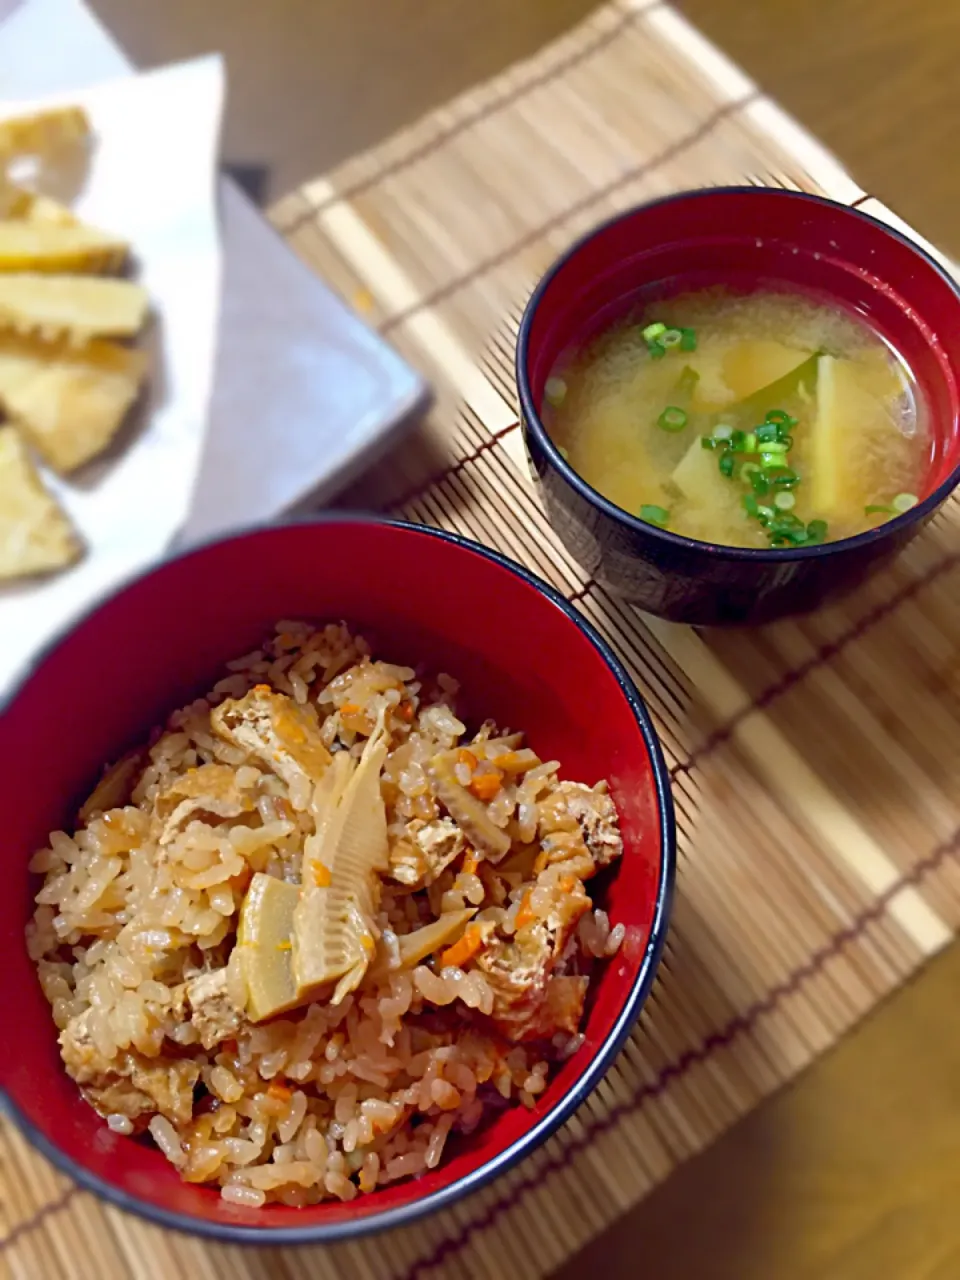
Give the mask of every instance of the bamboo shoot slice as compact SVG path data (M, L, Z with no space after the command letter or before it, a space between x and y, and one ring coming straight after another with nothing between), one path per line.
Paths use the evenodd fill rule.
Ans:
M355 770L342 788L333 787L325 817L318 822L317 839L311 843L309 873L313 880L304 880L302 896L294 917L294 975L301 998L306 999L328 983L338 981L331 1000L336 1005L361 982L375 952L377 931L374 919L379 902L380 875L390 867L386 815L380 788L380 773L389 747L382 714Z
M77 105L53 108L27 115L14 117L0 123L0 159L7 163L14 156L39 155L68 146L74 146L86 143L91 135L91 125L85 110Z
M116 272L122 268L128 253L128 244L120 238L85 224L63 224L47 221L36 222L15 219L0 221L0 272L34 271L52 273L72 272L90 274Z
M723 376L736 401L746 400L760 390L771 387L805 363L810 357L810 352L794 348L779 342L767 340L737 342L726 354L723 361Z
M101 452L113 439L138 393L147 368L144 353L97 340L80 347L0 333L0 404L51 466L63 474L71 472Z
M859 518L867 504L876 501L875 478L870 467L864 463L864 441L876 432L895 429L883 400L879 399L862 385L858 365L852 361L825 355L818 360L816 412L809 443L809 494L811 509L824 519Z
M70 523L51 494L46 490L18 433L10 426L0 429L0 580L48 572L71 563L81 555L82 546Z
M69 335L76 344L97 336L130 337L138 333L144 324L148 303L146 291L140 286L128 280L87 276L55 276L26 272L0 276L0 327L14 329L22 333L36 332L46 339Z
M299 995L293 975L292 956L292 940L295 909L300 897L299 887L260 872L253 875L241 909L237 944L240 950L240 967L247 990L246 1010L252 1022L259 1022L299 1004Z

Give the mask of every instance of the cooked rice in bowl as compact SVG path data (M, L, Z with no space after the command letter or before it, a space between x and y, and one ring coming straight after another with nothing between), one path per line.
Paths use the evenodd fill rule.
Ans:
M555 1063L576 1050L592 968L620 946L624 930L593 906L586 884L623 852L616 809L605 787L558 780L559 762L541 760L519 734L486 722L472 735L456 715L457 683L373 658L366 643L343 626L285 622L262 648L232 663L210 694L171 714L165 728L109 769L79 813L77 833L55 832L30 867L45 877L26 939L55 1019L66 1069L113 1131L127 1136L146 1132L187 1181L219 1184L224 1200L251 1207L271 1200L298 1207L333 1197L343 1200L438 1166L450 1133L469 1134L508 1104L535 1105Z

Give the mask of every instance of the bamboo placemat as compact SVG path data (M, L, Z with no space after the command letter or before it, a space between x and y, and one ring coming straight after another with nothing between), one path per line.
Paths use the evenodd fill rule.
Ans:
M898 221L668 5L617 0L554 45L281 202L274 219L294 247L437 384L436 407L410 440L364 479L351 499L470 535L523 561L556 585L602 629L631 669L656 719L672 772L679 820L680 865L675 915L662 972L637 1031L604 1082L559 1135L512 1173L461 1205L401 1232L327 1249L242 1251L159 1232L75 1190L5 1125L0 1132L1 1264L11 1276L155 1280L288 1277L426 1280L437 1275L538 1277L570 1257L680 1164L801 1070L952 938L960 920L960 521L953 501L893 566L838 606L749 633L704 634L643 618L606 595L566 554L544 520L523 456L512 376L513 343L520 312L536 279L562 247L602 217L672 189L747 179L815 190L894 222Z

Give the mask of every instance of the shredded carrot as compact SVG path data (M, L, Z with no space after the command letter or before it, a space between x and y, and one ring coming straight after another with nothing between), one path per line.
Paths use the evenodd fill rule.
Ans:
M471 769L475 769L478 764L478 758L468 749L463 748L458 751L457 755L458 763L468 766Z
M469 786L470 791L481 801L488 802L494 799L501 789L503 776L498 769L488 773L476 774L472 779Z
M325 864L319 861L314 860L312 863L313 876L316 887L321 888L329 887L331 883L331 872Z
M440 958L441 967L453 966L461 967L468 962L482 949L484 940L482 927L475 925L468 925L460 940L442 952Z
M522 899L520 907L515 918L515 926L518 930L533 922L536 918L536 914L531 905L531 899L532 891L528 890Z
M292 950L292 943L290 940L286 940L286 941L276 944L276 949L279 951L288 951Z
M413 703L408 700L403 700L396 708L398 716L403 720L408 723L412 722L414 715Z
M268 1096L281 1101L289 1101L292 1096L292 1090L274 1080L268 1085L267 1092Z
M468 849L465 854L462 866L462 871L467 874L475 874L479 866L480 860L476 853L472 850Z

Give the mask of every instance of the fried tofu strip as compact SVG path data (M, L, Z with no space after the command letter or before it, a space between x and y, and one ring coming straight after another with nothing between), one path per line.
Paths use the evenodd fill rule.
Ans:
M102 451L112 440L138 393L146 371L146 354L99 340L77 347L65 342L49 343L32 338L0 334L0 404L51 466L63 474L72 471Z
M62 567L76 560L81 553L81 545L66 516L44 487L18 434L11 426L0 429L0 580L46 572Z
M148 295L142 287L127 280L86 276L56 276L26 272L0 276L0 329L9 328L21 333L35 333L51 340L68 335L74 342L82 343L93 337L132 337L143 327L148 305Z
M83 223L62 223L43 219L35 221L13 218L0 221L0 272L34 271L48 273L73 273L94 274L120 271L127 257L129 246L121 238Z

